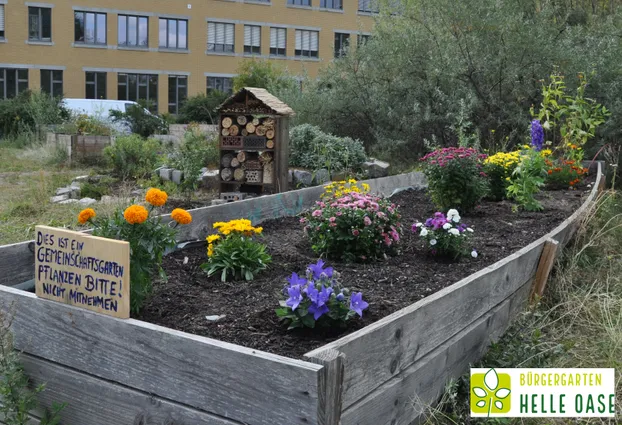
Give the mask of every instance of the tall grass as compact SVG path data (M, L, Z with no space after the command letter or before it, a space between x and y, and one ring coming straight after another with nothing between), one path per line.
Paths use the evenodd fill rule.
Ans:
M605 368L616 368L616 412L622 411L622 196L613 190L603 193L581 223L573 244L566 248L557 264L556 271L538 305L525 312L500 341L492 345L484 358L477 366L486 367ZM438 406L429 408L426 424L527 424L540 425L563 424L619 424L621 419L591 419L581 420L573 418L559 419L548 418L475 420L469 417L469 399L468 374L449 384Z

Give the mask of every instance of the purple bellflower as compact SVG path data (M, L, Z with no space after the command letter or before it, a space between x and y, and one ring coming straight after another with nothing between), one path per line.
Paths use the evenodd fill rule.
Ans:
M333 274L333 269L332 267L328 267L325 269L323 268L324 264L325 264L323 260L319 259L317 263L309 265L308 268L312 273L314 278L319 280L322 276L323 273L327 278L332 278Z
M290 298L286 301L286 305L290 306L293 312L300 304L302 302L303 298L300 288L302 288L298 285L296 285L289 288L288 289L288 293Z
M350 302L350 310L354 311L361 317L363 316L362 311L368 308L369 304L362 299L362 294L363 293L359 292L358 293L354 293L351 295Z

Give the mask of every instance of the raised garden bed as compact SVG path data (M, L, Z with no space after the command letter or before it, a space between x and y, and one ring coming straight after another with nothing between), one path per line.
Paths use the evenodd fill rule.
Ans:
M298 357L309 347L319 347L305 354L302 361L179 331L133 319L121 320L38 298L29 293L0 285L0 312L16 308L12 327L17 348L23 351L24 365L34 383L47 382L48 388L40 398L46 407L54 401L70 401L63 414L63 424L92 424L149 423L287 425L299 424L348 425L409 424L421 414L424 406L435 401L449 378L459 376L509 325L528 297L546 239L555 239L563 246L571 238L582 216L593 203L602 181L599 163L597 178L589 195L575 212L548 233L543 234L571 212L572 206L548 217L549 221L534 234L492 242L514 241L500 254L492 247L478 246L482 254L476 261L465 261L445 276L424 266L430 259L415 260L416 240L407 241L405 255L387 261L394 271L413 257L408 272L385 274L399 291L390 299L382 292L370 291L375 265L337 267L345 279L355 279L355 269L361 283L351 285L365 290L372 304L365 321L377 321L323 346L325 339L297 351L275 345L268 349ZM192 211L195 225L183 230L178 240L202 240L215 222L246 216L256 223L300 213L317 199L323 188L312 188ZM0 247L0 282L14 284L30 279L34 271L29 243ZM286 274L307 264L305 245L292 245L272 254L280 256L272 275L274 289L280 289ZM388 195L397 187L422 185L421 175L415 173L369 181L373 191ZM488 218L477 215L465 218L479 231L478 238L503 226L487 222ZM431 294L417 301L421 291L405 291L408 280L421 290L423 280L414 280L419 270L426 270ZM268 237L296 224L291 218L282 222L265 223ZM419 205L410 205L416 213L412 218L422 218L430 211ZM272 320L273 313L262 308L260 316ZM197 247L195 263L202 257L202 249ZM191 279L186 283L190 291L195 290ZM546 212L534 222L545 222ZM223 314L206 310L202 315ZM238 302L231 295L228 303Z

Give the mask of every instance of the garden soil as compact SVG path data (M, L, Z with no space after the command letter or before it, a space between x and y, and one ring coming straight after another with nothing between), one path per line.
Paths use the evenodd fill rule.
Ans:
M309 263L315 263L317 259L303 233L303 227L295 217L277 219L263 222L264 240L273 259L272 264L252 282L243 281L222 283L217 275L209 278L199 266L207 260L205 245L181 250L165 257L163 266L168 276L168 282L156 282L153 295L141 313L137 318L171 328L289 357L300 358L307 352L359 329L426 297L494 263L534 241L550 231L575 211L590 191L586 187L580 189L541 192L540 199L545 208L543 212L513 212L510 202L483 202L472 214L463 214L462 221L474 229L473 245L480 255L476 258L468 257L456 263L427 255L422 242L410 229L413 222L423 221L436 211L425 192L411 190L399 193L392 198L399 205L404 229L400 255L380 261L357 264L344 264L328 260L327 264L340 273L344 286L354 291L362 291L364 298L370 305L361 319L357 318L349 322L348 329L339 331L313 330L287 331L274 314L287 279L292 272L303 273ZM205 316L222 316L218 321L210 321Z

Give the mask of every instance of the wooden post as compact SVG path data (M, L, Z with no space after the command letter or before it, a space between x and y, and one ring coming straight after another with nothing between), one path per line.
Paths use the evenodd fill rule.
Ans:
M345 362L345 354L333 349L329 349L320 352L311 357L305 359L311 362L325 367L320 371L318 410L318 425L339 425L341 419L342 401L343 385Z
M535 301L536 297L542 297L544 290L556 258L556 253L559 246L559 242L549 238L544 244L543 250L540 258L530 299L532 303Z

